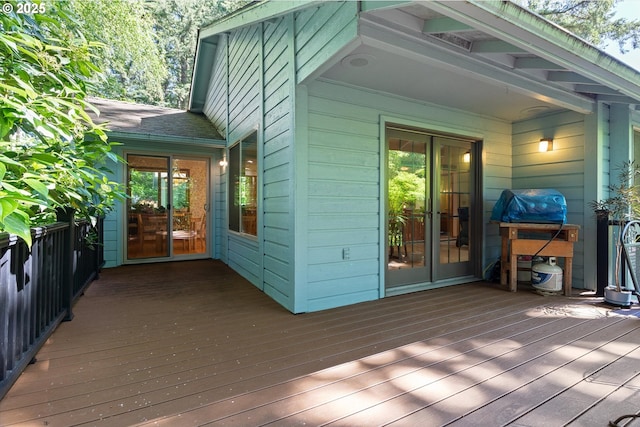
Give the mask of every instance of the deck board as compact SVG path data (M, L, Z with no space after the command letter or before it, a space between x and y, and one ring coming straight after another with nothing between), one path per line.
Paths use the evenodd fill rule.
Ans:
M292 315L224 265L214 260L118 267L103 271L74 308L75 320L62 324L0 403L0 424L7 426L136 425L140 426L263 425L456 425L597 425L640 407L629 403L639 397L640 320L638 310L613 310L588 297L542 297L525 289L514 294L492 284L476 283L415 293L314 313Z

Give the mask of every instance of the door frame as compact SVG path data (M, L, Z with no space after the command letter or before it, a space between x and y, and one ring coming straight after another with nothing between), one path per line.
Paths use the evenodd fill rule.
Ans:
M422 290L469 282L481 279L481 261L483 257L482 251L483 245L481 240L482 236L481 228L482 220L482 202L483 198L482 189L482 146L483 136L450 126L437 125L405 118L385 115L380 115L379 126L379 139L380 159L379 168L380 172L379 185L379 279L379 298ZM388 149L386 137L386 129L388 125L418 129L437 135L456 137L477 141L472 146L471 154L475 157L474 180L473 192L470 203L470 216L475 219L471 225L471 243L474 256L471 267L474 275L453 278L439 281L410 284L387 289L386 285L388 249L386 243L387 215L386 211L387 199L387 183Z
M215 198L214 166L217 158L209 152L205 153L199 152L188 152L179 150L151 151L131 147L122 153L123 158L127 159L130 155L168 158L170 169L175 158L206 160L207 187L205 191L208 208L205 233L206 250L201 253L176 255L170 247L171 243L167 241L168 255L161 257L139 258L128 258L128 222L129 218L128 201L124 201L120 221L122 225L120 235L121 242L120 247L122 264L136 264L166 262L185 260L207 259L214 257L215 238L214 227L216 221L214 217L216 202ZM125 189L128 190L129 165L125 163L122 172ZM173 188L169 185L167 198L172 199Z

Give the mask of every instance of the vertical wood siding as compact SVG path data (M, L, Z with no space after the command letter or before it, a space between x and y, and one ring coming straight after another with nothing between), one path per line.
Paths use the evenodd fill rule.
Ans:
M513 189L543 188L551 188L557 190L564 195L567 202L567 222L584 226L586 220L585 213L584 187L584 157L585 153L584 116L573 112L565 112L514 123L513 128ZM579 242L574 245L574 262L573 287L582 287L584 280L584 249L583 240L584 236L580 236ZM554 137L553 152L538 153L538 145L541 137Z
M377 298L381 279L379 275L380 231L381 216L379 195L380 187L380 156L384 154L384 141L380 141L379 134L381 115L424 123L425 128L457 130L461 133L476 135L484 140L485 191L498 197L503 188L510 185L510 165L502 162L510 157L511 126L505 123L428 104L323 81L309 85L309 133L308 177L309 204L308 235L308 290L310 311ZM499 255L500 245L496 229L494 240L484 243L495 247L495 256ZM487 223L492 205L485 214L482 224ZM349 259L343 259L343 249L349 250Z
M293 203L292 186L293 172L292 168L293 144L292 138L293 82L293 39L291 35L291 16L264 24L263 43L264 66L263 91L263 124L264 128L263 139L263 240L264 244L263 271L264 292L289 309L293 311L294 282L292 277L294 260L293 239Z
M346 2L328 2L314 8L310 8L296 14L295 27L296 44L295 48L296 60L296 74L297 82L301 82L342 48L347 42L357 36L358 2L350 1Z

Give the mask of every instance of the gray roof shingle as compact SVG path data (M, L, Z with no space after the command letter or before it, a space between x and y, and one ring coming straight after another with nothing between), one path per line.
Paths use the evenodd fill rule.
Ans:
M123 133L127 133L143 135L182 138L194 138L210 140L222 140L224 139L205 115L177 109L98 98L91 97L86 100L100 111L99 116L91 115L95 123L106 123L108 131Z

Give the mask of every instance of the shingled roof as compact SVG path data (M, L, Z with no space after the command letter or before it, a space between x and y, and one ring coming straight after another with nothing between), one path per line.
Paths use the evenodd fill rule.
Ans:
M106 122L108 131L119 134L129 134L134 137L149 139L153 137L171 138L177 140L205 140L218 142L224 139L209 120L202 114L176 109L97 98L92 97L87 100L100 111L99 116L92 115L95 122L101 124Z

